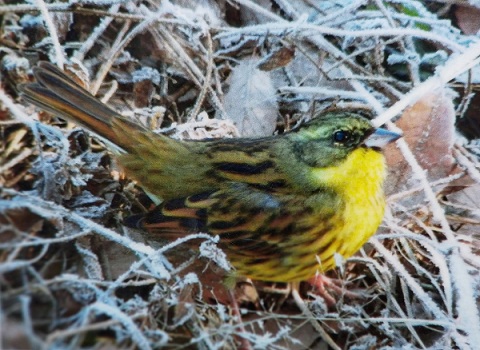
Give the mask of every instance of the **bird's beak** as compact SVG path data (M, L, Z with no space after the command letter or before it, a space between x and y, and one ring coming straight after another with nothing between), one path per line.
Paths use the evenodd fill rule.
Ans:
M365 146L372 148L380 148L380 149L384 147L388 144L395 141L403 136L398 133L394 132L381 128L377 128L374 133L367 137L364 142Z

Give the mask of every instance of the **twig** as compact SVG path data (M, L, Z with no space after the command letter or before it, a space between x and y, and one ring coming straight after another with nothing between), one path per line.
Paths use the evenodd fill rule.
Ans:
M193 121L195 117L199 114L201 106L204 100L205 96L211 85L212 73L214 64L213 59L213 46L211 37L208 31L206 37L208 47L207 48L207 65L205 78L202 85L199 95L196 101L188 119L189 121Z
M298 306L309 322L318 333L321 338L334 350L342 350L334 341L330 336L320 325L304 301L301 297L298 291L298 286L293 285L291 293L296 305Z
M42 15L42 17L48 29L53 45L55 53L56 58L56 62L59 68L63 68L64 62L65 64L65 59L63 49L59 41L57 32L54 24L48 10L47 6L43 0L35 0L36 3Z
M405 28L387 28L353 31L323 26L319 26L307 23L275 22L273 23L243 27L238 29L228 28L222 28L222 32L213 37L217 39L243 35L259 36L263 36L268 33L282 36L286 34L293 34L299 37L310 37L313 35L329 35L343 37L400 37L398 38L410 36L435 42L442 44L455 52L463 52L465 47L443 36L417 29Z
M404 109L417 101L422 97L438 88L443 88L451 80L457 77L480 63L480 40L478 42L472 45L461 54L452 56L442 68L438 69L435 75L413 89L399 100L399 101L378 116L373 122L377 126L384 124L400 114Z
M103 17L99 25L95 27L95 28L89 37L83 43L80 49L76 50L73 57L79 61L83 61L84 57L95 44L100 36L102 35L109 25L110 25L114 18L113 16ZM120 7L120 3L112 5L108 12L109 14L115 14L119 11Z

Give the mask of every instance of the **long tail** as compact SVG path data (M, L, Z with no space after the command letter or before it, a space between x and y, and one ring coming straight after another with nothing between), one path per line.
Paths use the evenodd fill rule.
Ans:
M37 82L35 83L24 84L19 87L24 99L45 110L82 126L86 128L120 147L125 149L127 145L122 145L126 140L117 137L117 133L112 128L112 124L120 122L130 129L143 130L143 128L129 121L116 112L111 109L72 80L55 66L47 62L40 62L38 66L32 69Z

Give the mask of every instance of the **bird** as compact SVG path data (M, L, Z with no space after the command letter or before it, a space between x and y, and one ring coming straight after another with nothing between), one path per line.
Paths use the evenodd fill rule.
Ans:
M25 100L51 113L80 125L106 140L117 149L114 153L120 168L144 190L163 201L147 213L129 216L124 222L128 226L143 229L152 237L182 237L195 232L203 232L219 237L218 245L225 253L233 267L235 275L268 282L295 282L304 281L336 267L337 255L347 258L356 253L376 231L383 219L385 204L383 185L386 175L386 166L382 148L402 136L398 133L373 126L370 120L350 110L325 110L299 127L281 134L257 138L241 138L190 140L177 140L154 132L117 113L80 86L53 64L41 62L32 70L37 82L24 84L19 88Z

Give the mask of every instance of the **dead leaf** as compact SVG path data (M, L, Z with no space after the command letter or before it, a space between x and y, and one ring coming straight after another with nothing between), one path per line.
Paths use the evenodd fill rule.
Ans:
M473 35L477 33L480 28L480 21L478 20L480 16L480 9L476 7L467 5L456 5L455 8L454 13L457 20L457 25L465 34L469 35Z
M281 47L268 55L258 62L257 68L263 71L270 71L279 68L287 66L293 59L295 55L295 49L293 46L292 48L286 47Z
M452 149L454 142L454 134L455 112L452 100L444 89L427 95L405 111L400 119L396 124L404 131L404 138L421 166L426 170L429 181L434 181L455 173L459 170L452 155ZM418 184L414 177L411 169L396 146L392 144L385 152L389 169L389 175L385 190L389 194L397 193Z
M134 83L135 106L138 108L148 107L150 104L151 98L153 94L154 90L154 87L152 81L150 80L145 79Z
M241 136L246 137L258 137L272 135L276 127L277 115L279 114L276 96L276 92L269 73L256 69L258 60L246 60L232 70L229 90L225 97L224 107L227 114L232 120L236 126Z

